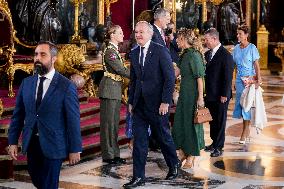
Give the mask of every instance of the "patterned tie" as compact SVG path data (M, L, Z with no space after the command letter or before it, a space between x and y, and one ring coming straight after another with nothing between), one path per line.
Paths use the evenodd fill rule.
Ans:
M162 28L161 30L161 35L164 42L166 44L165 38L165 34Z
M36 104L36 108L37 110L40 105L42 100L43 90L43 83L46 78L47 77L40 77L40 82L38 88L37 95Z
M213 50L212 49L208 51L208 61L211 61L213 52Z
M145 47L140 47L140 53L141 51L139 59L139 63L141 67L142 69L144 65L143 61L144 57L144 52L143 51Z

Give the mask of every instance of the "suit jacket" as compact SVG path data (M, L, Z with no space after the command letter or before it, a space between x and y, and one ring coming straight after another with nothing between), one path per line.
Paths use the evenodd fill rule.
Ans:
M107 70L110 73L116 74L125 77L129 78L130 77L130 73L129 69L125 68L122 61L121 61L119 52L118 52L112 44L108 45L112 48L109 48L105 51L103 59ZM99 87L99 97L103 98L121 100L122 92L122 81L116 81L108 77L104 76L101 81Z
M231 90L233 72L234 66L234 62L231 54L222 46L217 50L217 51L211 60L210 62L209 59L209 52L208 50L205 54L205 58L207 62L206 67L205 85L206 99L208 101L219 101L221 96L228 97L226 98L230 99L232 95L232 88Z
M22 131L22 150L24 154L26 152L36 124L38 128L40 146L41 146L44 156L51 159L63 159L70 153L82 152L82 148L80 126L80 115L79 104L76 87L72 82L57 72L55 74L45 95L36 111L36 104L35 100L38 75L34 75L24 79L20 87L17 97L16 106L12 117L8 135L9 144L18 144L18 140Z
M179 49L177 44L176 39L177 38L175 34L174 35L174 39L171 41L170 42L168 47L170 52L171 56L173 62L178 63L179 59L179 55L180 49Z
M131 65L130 70L129 102L128 103L133 105L134 111L138 101L141 96L144 100L148 109L154 112L158 112L161 103L166 103L170 104L172 99L172 95L174 90L175 80L174 70L172 62L170 55L164 46L161 45L154 42L151 42L145 59L144 66L140 66L139 61L139 46L132 50L130 54Z
M152 41L157 43L163 46L166 46L165 42L162 37L161 34L158 29L154 24L153 26L153 30L154 32L152 37Z

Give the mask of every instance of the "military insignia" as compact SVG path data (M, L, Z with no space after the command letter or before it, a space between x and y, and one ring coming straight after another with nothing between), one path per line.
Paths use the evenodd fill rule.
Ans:
M110 60L112 60L112 61L117 59L117 55L115 53L111 53L109 56Z

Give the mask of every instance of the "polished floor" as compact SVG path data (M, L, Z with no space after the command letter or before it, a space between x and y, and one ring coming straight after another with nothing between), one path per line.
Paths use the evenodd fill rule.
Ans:
M194 167L190 169L182 169L178 178L173 181L169 181L163 180L167 172L167 168L162 156L158 153L152 152L149 153L146 171L147 181L145 186L140 188L153 188L158 189L163 188L172 189L176 188L229 189L284 189L284 105L281 105L282 97L284 93L284 76L273 76L263 73L263 83L265 105L268 119L268 123L261 133L257 134L254 128L251 128L251 138L249 143L242 145L237 143L242 127L241 120L231 119L234 102L232 101L229 108L224 153L221 157L211 158L209 153L202 151L201 156L197 158ZM129 181L132 175L132 162L130 150L126 147L122 151L122 157L127 158L127 164L122 166L111 166L103 163L100 157L79 164L71 167L64 165L61 172L60 181L60 188L71 189L88 189L111 188L121 188L123 184ZM0 188L15 189L30 189L34 188L27 177L20 177L13 181L0 181ZM206 144L210 144L209 130L209 126L205 125Z

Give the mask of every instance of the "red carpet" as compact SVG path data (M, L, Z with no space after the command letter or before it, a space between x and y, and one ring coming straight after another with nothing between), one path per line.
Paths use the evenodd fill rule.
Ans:
M82 159L93 156L100 153L100 114L99 116L100 110L100 100L97 98L88 98L87 94L82 91L78 91L80 103L81 133L83 146ZM4 111L1 119L0 120L0 139L1 143L0 148L0 153L5 154L5 150L4 149L7 145L7 132L9 127L10 121L16 102L16 98L11 98L7 97L7 90L0 90L0 97L3 102L4 107ZM120 115L121 121L120 119L119 140L119 145L125 145L128 140L125 135L125 123L126 113L127 109L125 105L122 105ZM22 155L19 155L18 161L13 162L18 165L26 164L26 157Z

